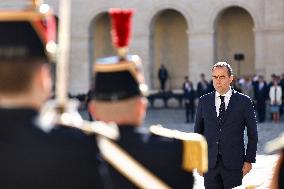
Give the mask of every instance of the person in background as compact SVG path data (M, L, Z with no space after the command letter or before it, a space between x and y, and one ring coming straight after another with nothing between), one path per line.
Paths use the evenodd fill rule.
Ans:
M158 71L158 76L160 84L160 88L162 92L165 92L166 83L168 79L168 71L164 64L161 64L161 66Z
M276 123L278 123L280 120L280 109L282 102L282 91L281 87L278 83L278 80L275 78L273 82L273 84L270 88L269 92L270 104L270 111L272 114L272 121Z
M198 97L202 97L201 96L208 93L209 91L209 85L210 85L207 80L206 81L205 75L206 74L202 73L200 75L200 80L197 84L197 93Z
M190 81L189 80L188 76L185 76L185 80L183 84L183 88L184 96L185 105L186 117L186 124L187 122L188 124L190 119L192 123L194 120L195 107L194 103L195 97L195 93L192 82ZM190 117L191 119L188 118ZM191 113L191 117L190 115Z
M256 81L254 90L255 98L256 108L258 119L259 122L261 123L265 121L266 115L266 102L268 98L268 88L267 84L262 75L259 75L258 80L259 81Z
M244 81L241 85L241 87L242 93L248 96L252 99L254 99L254 88L250 77L249 76L245 76L244 79Z

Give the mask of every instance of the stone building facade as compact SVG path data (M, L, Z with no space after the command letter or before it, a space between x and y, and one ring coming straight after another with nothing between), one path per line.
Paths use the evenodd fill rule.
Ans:
M90 86L92 65L96 58L114 54L110 40L110 24L107 12L109 8L133 8L135 12L133 19L133 32L130 47L130 53L140 55L145 65L146 80L151 89L158 89L157 71L161 63L169 69L170 78L167 88L172 89L181 88L184 76L188 75L195 84L199 79L200 73L205 73L209 80L212 65L218 61L226 61L232 65L236 75L245 75L262 74L269 80L272 73L281 74L284 70L284 0L278 0L153 0L86 0L82 1L72 0L70 71L69 77L71 94L86 92ZM46 0L54 9L58 13L58 0ZM236 61L233 56L240 53L244 55L244 60Z

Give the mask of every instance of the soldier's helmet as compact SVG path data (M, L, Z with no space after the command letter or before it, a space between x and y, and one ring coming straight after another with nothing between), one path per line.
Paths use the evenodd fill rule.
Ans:
M110 14L112 27L111 33L112 37L113 45L116 49L118 54L117 56L101 58L97 59L94 65L93 70L94 74L93 93L93 98L97 100L106 101L115 101L125 99L136 96L141 96L146 95L148 87L145 83L143 73L143 66L140 57L137 55L127 55L128 45L131 33L131 17L133 14L133 10L115 9L110 9L109 14Z
M47 4L35 4L25 9L0 10L0 57L3 61L3 59L17 59L38 58L45 59L51 62L55 55L56 51L56 20L51 10Z

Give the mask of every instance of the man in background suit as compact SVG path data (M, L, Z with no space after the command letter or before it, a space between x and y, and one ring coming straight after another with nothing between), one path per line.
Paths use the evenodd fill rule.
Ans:
M205 189L229 189L242 184L242 178L251 171L252 165L255 161L258 137L257 132L256 118L252 103L249 97L235 91L230 86L233 79L231 66L225 62L218 62L213 66L212 73L213 84L216 91L210 93L201 97L199 103L196 116L195 132L204 135L208 143L208 152L209 168L208 173L205 174ZM246 149L244 145L244 132L247 128L248 143Z
M195 93L192 82L189 80L188 76L185 76L185 80L183 84L183 88L184 96L185 105L186 115L186 123L189 123L189 116L191 113L191 121L192 123L194 119L195 107L194 101L195 99Z
M161 66L158 71L158 76L160 83L161 92L165 92L166 84L167 79L168 81L168 71L164 64L161 64Z
M254 92L256 107L258 120L260 124L261 123L264 122L266 117L266 102L268 99L268 94L269 88L265 80L264 81L264 77L260 75L258 81L255 83L254 88Z

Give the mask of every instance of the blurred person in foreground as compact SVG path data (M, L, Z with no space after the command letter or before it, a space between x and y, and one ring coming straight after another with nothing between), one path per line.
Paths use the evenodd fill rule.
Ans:
M279 156L275 166L273 170L273 175L271 181L270 189L280 189L284 188L284 134L283 132L280 136L268 142L265 147L266 152L273 154L277 153Z
M35 7L26 10L0 11L0 120L0 188L20 189L24 188L33 189L43 188L50 189L59 189L70 188L75 189L102 188L100 177L98 170L99 166L98 149L94 139L83 134L80 130L62 125L55 126L50 132L46 133L41 128L41 123L39 120L39 112L43 104L51 96L52 81L50 73L51 52L47 47L54 44L54 37L56 33L55 18L51 12L41 13L37 11L39 7Z
M252 168L252 163L255 162L258 138L256 119L251 99L247 96L239 93L230 87L233 77L231 66L225 62L217 62L212 69L212 74L213 84L216 91L210 93L201 97L197 110L194 132L204 135L208 143L208 153L209 169L204 178L204 184L206 189L230 189L242 184L242 179ZM244 131L247 130L248 141L246 149L244 145Z
M125 150L127 154L139 163L165 183L172 188L192 188L194 183L192 172L188 169L186 161L191 161L186 155L189 147L187 142L180 140L175 137L166 137L139 129L143 122L146 113L147 105L147 101L144 96L147 91L147 87L144 80L142 60L136 55L126 55L122 48L127 48L129 39L126 40L120 35L131 32L123 27L130 28L130 19L132 15L132 10L115 9L111 9L110 13L112 20L112 28L113 42L118 51L118 56L102 58L97 60L93 67L94 75L94 81L93 98L90 103L89 110L96 120L108 122L114 122L119 126L120 134L120 138L117 142L118 146ZM139 188L131 180L129 176L121 174L118 170L110 166L110 170L113 187L126 189L131 188ZM148 183L147 179L141 182ZM166 133L173 134L171 130ZM123 31L121 34L119 31Z

